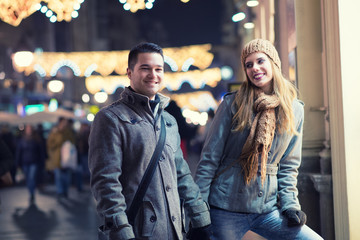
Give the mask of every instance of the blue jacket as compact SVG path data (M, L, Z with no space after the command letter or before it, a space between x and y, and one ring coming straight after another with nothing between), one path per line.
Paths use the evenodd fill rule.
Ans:
M112 239L117 240L134 238L164 240L182 239L182 220L180 199L184 199L184 205L188 213L193 226L200 227L210 224L210 216L208 206L202 199L200 191L193 179L188 166L183 157L180 145L180 138L176 121L170 114L163 110L170 98L158 94L160 102L155 110L158 114L153 114L147 97L136 93L126 88L121 95L121 99L98 112L92 125L89 141L89 167L91 174L91 185L92 191L97 201L97 210L102 219L112 223L113 227L110 233ZM133 226L129 225L126 210L130 207L139 184L150 161L160 134L160 114L164 117L166 128L166 135L165 146L151 182L144 197Z
M233 93L225 96L217 111L204 145L196 175L196 182L199 186L204 199L211 205L228 211L250 213L266 213L276 209L280 203L281 211L290 208L300 209L298 198L297 181L298 169L301 162L302 136L302 130L304 114L303 104L299 100L295 100L293 104L296 128L301 133L298 136L286 134L280 134L276 131L274 138L268 157L267 172L265 183L262 186L259 171L256 180L251 181L249 185L245 184L240 165L237 163L231 167L229 167L240 155L244 144L249 134L249 129L239 132L233 131L232 119L236 111L234 104L235 94Z

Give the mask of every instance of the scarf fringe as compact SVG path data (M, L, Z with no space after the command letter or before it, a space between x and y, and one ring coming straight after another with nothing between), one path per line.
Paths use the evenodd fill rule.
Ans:
M260 154L259 152L255 152L251 153L247 159L241 164L243 172L244 180L247 185L253 180L255 180L257 176L259 160L259 155L260 157L260 166L261 182L263 187L266 177L266 168L268 152L268 149L263 145L260 151Z
M244 174L244 179L247 185L251 182L251 180L255 179L257 174L258 164L258 160L259 154L258 152L254 152L249 155L249 156L242 165L243 165L242 167Z

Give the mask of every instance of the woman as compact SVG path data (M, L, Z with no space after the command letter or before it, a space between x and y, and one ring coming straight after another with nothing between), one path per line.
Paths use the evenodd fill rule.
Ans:
M298 169L301 162L302 132L304 112L303 103L297 100L297 92L292 83L284 78L281 73L281 63L277 51L269 41L261 39L255 39L246 44L242 52L241 61L247 78L236 93L231 93L225 96L217 111L210 130L207 136L196 175L196 181L202 192L203 197L209 204L211 208L211 220L215 239L237 240L242 238L249 229L268 239L323 239L306 225L306 215L301 209L298 198L297 181Z

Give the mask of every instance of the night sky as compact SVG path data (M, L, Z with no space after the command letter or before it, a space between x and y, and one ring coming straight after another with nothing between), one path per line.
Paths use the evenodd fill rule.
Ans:
M187 3L184 3L179 0L156 0L152 9L148 10L141 10L136 13L141 19L141 27L145 30L150 28L149 24L154 24L154 22L158 22L165 30L167 43L172 46L180 46L198 44L209 43L217 45L221 43L221 29L222 1L216 0L208 0L204 1L196 0L191 0Z

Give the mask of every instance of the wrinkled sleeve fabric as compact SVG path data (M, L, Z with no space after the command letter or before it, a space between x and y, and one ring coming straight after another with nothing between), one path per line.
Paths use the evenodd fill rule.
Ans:
M232 115L231 108L232 102L229 97L225 97L223 101L219 106L213 120L212 124L206 137L205 143L201 154L201 158L197 170L195 180L200 188L202 195L203 199L207 202L209 196L211 183L216 174L218 168L223 154L227 138L231 131L232 119Z
M128 219L125 212L126 208L125 198L122 193L123 188L119 178L122 173L122 155L120 126L116 116L110 111L100 111L97 114L92 125L89 140L89 167L91 174L91 188L94 196L97 202L97 210L101 218L105 219L105 222L110 222L112 227L110 233L111 239L128 239L135 238L132 226L128 223Z
M280 201L281 211L291 208L300 210L301 209L298 197L297 180L298 172L301 162L302 140L303 131L304 113L303 105L296 107L300 109L296 113L297 124L296 128L300 135L294 135L291 139L287 149L286 150L280 161L278 176L278 192Z

